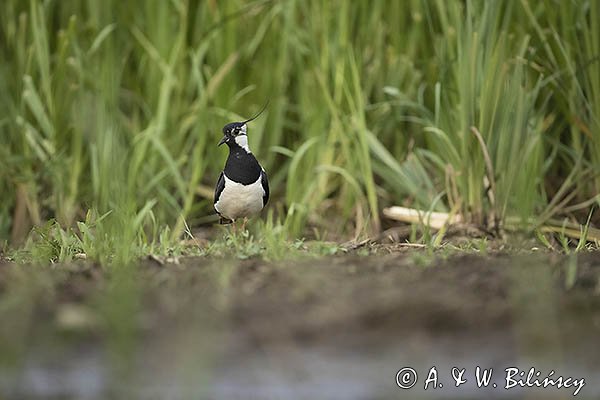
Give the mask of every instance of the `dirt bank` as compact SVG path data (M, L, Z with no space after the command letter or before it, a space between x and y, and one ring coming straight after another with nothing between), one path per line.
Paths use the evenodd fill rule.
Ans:
M579 397L598 394L600 352L596 351L600 328L600 254L588 253L571 257L552 254L502 255L458 255L447 258L431 258L420 251L374 256L347 255L273 264L259 260L233 260L181 259L179 264L164 265L149 260L124 272L104 270L92 264L46 267L0 266L0 312L5 322L1 330L4 352L12 357L3 363L6 373L0 385L5 398L75 398L83 392L88 399L126 392L144 398L145 382L155 382L158 393L177 398L181 389L210 398L312 398L323 390L331 391L329 398L386 398L403 395L393 381L394 373L405 364L426 370L432 363L442 370L460 362L467 368L482 364L498 368L521 363L588 375L589 384ZM39 375L47 377L48 356L65 376L87 362L89 375L57 386L40 383ZM466 390L440 392L443 398L493 397L499 393L466 385ZM115 363L142 366L123 379L114 377ZM207 381L182 379L180 369L196 369ZM429 398L433 394L421 390L411 392L411 396ZM543 396L566 395L558 389ZM177 389L158 384L175 381ZM96 383L86 392L85 379ZM167 362L170 373L157 366ZM357 384L354 391L341 390ZM507 394L521 397L524 391Z

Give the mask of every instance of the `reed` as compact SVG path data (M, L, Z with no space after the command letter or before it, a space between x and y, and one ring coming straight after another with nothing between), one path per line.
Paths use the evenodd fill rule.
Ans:
M567 215L573 222L585 223L600 186L600 34L598 1L586 0L556 2L392 1L361 2L238 0L223 2L180 0L157 2L4 0L0 6L0 152L0 240L15 247L33 238L29 229L55 220L59 230L77 236L99 260L126 260L181 237L186 227L212 223L212 188L226 155L215 147L224 123L251 115L270 99L269 108L250 128L250 144L269 172L272 184L271 226L291 239L303 237L310 226L320 236L364 237L381 229L380 209L393 204L442 211L455 210L472 222L496 228L517 217L524 229L539 227L551 219ZM90 215L106 216L83 233Z

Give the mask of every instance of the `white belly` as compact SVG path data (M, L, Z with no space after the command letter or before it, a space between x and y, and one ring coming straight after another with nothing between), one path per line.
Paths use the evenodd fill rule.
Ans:
M262 187L260 175L256 182L246 186L239 183L235 182L224 176L225 182L224 188L214 206L217 211L224 217L234 220L238 218L251 216L261 211L263 207L263 197L265 193Z

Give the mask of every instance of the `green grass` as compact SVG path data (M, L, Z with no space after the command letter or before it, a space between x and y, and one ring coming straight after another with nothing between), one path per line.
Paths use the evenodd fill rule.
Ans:
M105 264L118 264L146 254L173 252L188 228L213 223L212 188L227 154L216 146L224 123L251 116L269 99L269 109L249 127L250 145L270 175L272 194L267 221L253 227L265 237L257 247L273 249L269 257L280 258L303 237L363 238L380 231L382 206L395 205L458 212L470 222L498 231L505 227L528 230L542 229L565 217L572 224L594 227L596 220L585 221L591 207L599 203L600 171L600 30L596 0L483 2L479 1L332 2L322 1L239 1L217 2L182 0L157 2L4 0L0 6L0 160L0 242L4 248L25 249L38 260L68 260L80 252ZM441 245L443 231L431 243ZM286 247L271 245L283 237ZM205 251L214 253L226 240Z

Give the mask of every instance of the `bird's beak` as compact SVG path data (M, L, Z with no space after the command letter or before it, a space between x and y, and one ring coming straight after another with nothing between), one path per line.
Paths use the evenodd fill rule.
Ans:
M225 135L220 141L218 144L218 146L220 146L225 143L227 139Z

